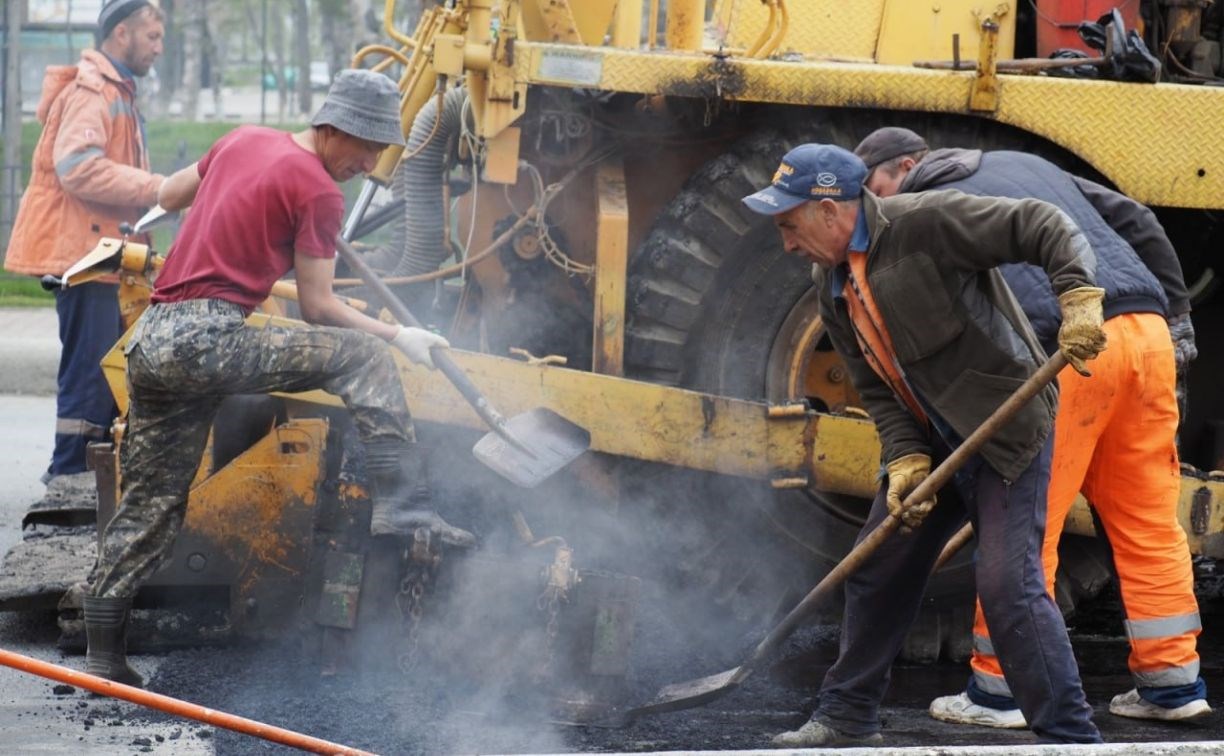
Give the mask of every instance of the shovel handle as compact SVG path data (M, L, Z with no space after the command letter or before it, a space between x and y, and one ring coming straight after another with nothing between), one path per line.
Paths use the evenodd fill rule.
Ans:
M492 407L483 394L444 349L436 347L431 350L431 357L435 365L473 407L481 418L500 436L516 446L522 445L506 431L504 417ZM410 311L378 276L343 237L336 237L337 252L344 261L367 285L371 287L396 320L403 325L420 328L421 324Z
M927 499L945 485L962 465L985 444L988 439L1051 381L1068 363L1060 351L1045 362L922 482L904 499L903 508ZM902 523L890 513L848 553L758 645L747 662L741 666L732 682L737 683L750 675L757 665L767 658L793 632L812 609L862 565Z
M1068 363L1066 357L1060 352L1056 352L1006 400L925 479L908 495L903 503L905 508L928 499L951 480L954 474L1004 425L1031 399L1053 380Z
M967 522L963 527L954 534L945 544L932 570L932 575L944 566L972 539L974 534L972 524Z
M421 324L382 280L378 276L376 272L365 262L348 241L341 237L337 237L336 242L338 253L345 263L356 272L363 281L373 289L396 320L402 325L420 328Z

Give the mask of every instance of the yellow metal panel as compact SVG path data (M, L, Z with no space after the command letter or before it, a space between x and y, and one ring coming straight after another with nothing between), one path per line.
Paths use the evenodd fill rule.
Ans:
M592 451L732 475L765 479L808 477L819 489L862 496L873 496L880 449L874 425L862 419L811 413L794 418L769 418L767 404L715 396L687 390L544 365L533 365L488 355L452 350L453 356L504 414L511 415L539 406L550 408L590 431ZM400 358L406 396L416 418L483 429L484 425L442 375L411 366Z
M871 498L875 491L881 449L874 426L866 420L800 411L658 385L452 349L452 355L501 412L511 415L539 406L548 407L591 431L591 451L734 475L772 480L777 487L811 486L820 490ZM1193 552L1224 559L1224 481L1215 473L1206 479L1183 475L1178 515ZM395 351L407 400L418 420L483 429L483 423L442 374L412 365ZM307 503L313 502L309 463L286 471L282 486ZM104 372L113 389L123 384L123 338L103 361ZM1091 518L1081 498L1068 517L1066 531L1075 534L1093 534ZM320 391L293 395L299 401L341 407L340 399ZM247 321L256 328L266 323L291 326L300 322L256 314ZM277 435L267 453L292 451L293 439ZM258 554L276 555L279 549L260 540ZM243 455L241 464L258 469L261 457ZM122 413L127 411L126 393L115 390Z
M548 41L567 44L581 44L582 40L568 0L538 0L534 2L525 2L522 8L522 15L525 29L528 39Z
M789 14L789 29L777 53L799 53L811 57L833 57L866 60L874 59L884 4L883 0L785 0ZM748 49L761 36L769 19L769 8L759 0L721 0L715 11L716 34L726 35L725 46L735 49Z
M673 50L697 50L701 48L704 34L704 18L705 4L704 0L670 0L668 6L665 32L666 46Z
M1145 204L1193 208L1224 208L1224 150L1219 149L1218 124L1224 123L1224 89L1173 84L1148 85L1029 76L999 76L999 105L992 118L1048 138L1089 162L1126 193ZM605 90L813 106L872 108L966 114L975 74L856 63L759 61L659 52L637 53L610 48L582 49L522 44L516 57L520 82L589 86Z
M574 20L581 38L582 43L588 45L601 45L610 27L618 4L617 0L569 0L574 12ZM543 2L556 2L556 0L543 0Z
M981 21L1003 6L1007 11L999 16L998 57L1005 60L1014 56L1015 21L1015 1L1001 3L997 0L886 0L876 56L878 62L886 64L909 65L918 60L953 59L953 34L960 34L960 55L962 60L971 61L978 57Z
M596 274L594 285L593 350L593 369L597 372L612 375L624 375L624 331L629 218L623 166L617 161L601 164L596 174L598 213L597 223Z
M1197 555L1202 555L1217 559L1224 559L1224 477L1218 471L1206 475L1197 471L1182 475L1178 506L1178 522L1187 536L1190 553ZM1095 536L1096 532L1088 504L1083 497L1079 496L1068 515L1063 532L1076 535Z
M535 41L548 41L570 44L601 45L616 15L618 25L630 23L624 18L630 14L618 12L618 0L529 0L522 5L521 13L526 38ZM640 32L640 6L637 23ZM634 0L621 0L632 4ZM625 28L616 30L623 33ZM636 40L632 46L637 47Z
M462 75L464 71L464 58L466 39L462 34L437 34L434 41L432 67L437 74L457 77Z
M501 412L509 416L539 406L550 408L590 431L592 451L728 474L765 479L809 476L821 489L861 495L874 483L874 470L865 476L866 484L858 479L865 457L870 468L880 456L873 425L861 419L819 415L820 441L811 436L816 413L770 418L768 405L625 379L451 349L452 355ZM415 419L480 429L485 426L468 404L440 373L411 365L401 354L392 351L401 372L406 397ZM128 409L123 383L125 336L103 360L103 368L123 413ZM292 395L298 400L342 407L340 400L319 390ZM255 328L270 323L291 327L302 323L257 313L246 319Z
M811 469L813 477L811 484L816 489L870 498L875 496L881 460L881 445L874 424L868 421L832 415L818 415L813 428L809 431L813 440Z
M1107 176L1124 192L1145 204L1216 209L1224 206L1224 150L1220 149L1219 124L1224 122L1224 89L1176 84L1145 85L1058 79L1045 77L1001 77L1001 99L997 119L1051 139L1081 157Z
M322 463L328 422L318 419L299 419L279 426L237 458L191 490L184 526L184 537L197 537L207 540L242 571L244 582L258 580L263 571L270 569L298 574L304 570L309 543L298 543L283 526L287 506L312 511L317 501L317 488L326 467Z
M632 49L640 48L642 41L642 0L618 0L616 8L612 31L612 42L614 46Z
M517 182L521 132L519 127L510 127L486 141L486 158L482 178L484 182L512 185Z

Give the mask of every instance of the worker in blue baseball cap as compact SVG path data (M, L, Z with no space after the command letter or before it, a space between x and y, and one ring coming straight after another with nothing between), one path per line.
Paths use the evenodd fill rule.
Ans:
M994 434L936 498L903 507L906 496L1021 385L1047 358L1032 329L996 268L1004 263L1027 262L1043 268L1060 300L1063 318L1057 346L1080 370L1104 348L1100 289L1095 287L1093 252L1082 233L1064 213L1042 201L976 197L957 192L932 192L879 198L863 187L868 168L858 156L835 145L805 144L786 153L770 185L742 200L752 211L772 217L787 251L811 259L823 324L879 432L882 444L882 482L864 527L864 535L892 513L911 531L892 540L846 581L840 656L824 677L817 708L806 725L775 737L775 744L792 747L870 745L881 742L879 708L887 687L890 668L919 609L927 579L944 544L968 517L978 535L977 587L1005 677L1032 730L1043 742L1100 743L1060 611L1044 589L1041 555L1057 389L1049 385Z

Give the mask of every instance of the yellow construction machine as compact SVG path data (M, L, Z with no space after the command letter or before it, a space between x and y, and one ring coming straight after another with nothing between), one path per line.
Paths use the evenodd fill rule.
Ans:
M467 449L481 421L441 375L400 363L404 391L429 451L434 488L486 542L538 556L539 604L555 640L558 601L595 584L595 645L577 653L586 675L622 675L637 577L681 586L686 600L714 605L725 616L761 623L849 549L878 481L879 441L822 329L806 263L784 254L772 224L743 208L739 198L767 183L781 155L799 142L822 141L850 146L882 124L913 127L933 145L1026 150L1111 185L1156 209L1177 246L1195 298L1200 356L1190 376L1190 413L1183 421L1182 521L1196 556L1224 558L1224 476L1208 472L1222 466L1224 402L1210 381L1219 355L1213 261L1224 219L1224 153L1216 144L1224 107L1219 81L1221 9L1214 4L1146 0L1113 21L1139 27L1163 70L1161 82L1124 81L1126 48L1111 35L1100 55L1052 64L1032 60L1064 4L1035 0L716 0L451 0L426 8L410 33L394 0L383 8L387 43L360 50L353 64L387 72L401 87L406 148L388 150L361 190L343 231L419 318L448 336L458 365L507 413L544 405L590 431L590 452L562 475L533 491L513 490L473 464ZM217 629L266 636L292 622L314 623L335 648L361 625L376 572L399 587L395 602L413 628L443 555L422 542L380 563L363 550L361 465L341 407L332 396L240 397L218 422L192 495L186 531L151 590L191 585L218 591L228 609ZM972 589L966 553L931 583L931 612L919 624L908 652L918 658L966 654ZM143 245L114 239L77 278L120 269L128 320L142 310L156 259ZM100 524L115 506L115 450L99 449ZM1100 561L1070 552L1062 592L1101 580ZM114 350L104 366L122 409L125 398L122 349ZM275 297L250 319L254 325L292 316L292 303ZM1078 507L1067 532L1092 534L1090 510ZM341 279L344 293L377 304L358 279Z
M1155 208L1178 249L1195 301L1201 357L1190 375L1190 409L1180 435L1185 464L1180 515L1195 555L1223 557L1220 477L1207 472L1224 466L1219 420L1224 407L1211 385L1215 276L1209 250L1220 244L1224 162L1212 136L1224 99L1220 89L1222 8L1214 4L1148 0L1120 5L1029 0L916 3L899 0L706 0L473 1L442 4L423 13L411 37L395 28L396 3L387 1L383 18L390 45L361 51L354 63L389 71L401 81L407 149L388 151L365 186L346 231L354 236L375 213L394 222L391 237L372 254L415 308L427 309L456 345L489 355L469 363L502 403L515 408L544 403L592 430L592 449L622 461L606 464L623 507L642 472L626 458L707 472L671 516L702 517L702 502L734 501L734 521L762 523L813 563L827 565L846 551L876 484L878 444L821 326L804 264L784 255L771 225L742 208L739 198L767 182L781 154L801 141L826 141L851 146L880 125L904 125L923 133L932 145L1034 151L1080 174L1102 181ZM1101 553L1072 539L1061 597L1066 605L1107 577ZM947 614L933 613L909 651L930 657L950 638ZM448 387L435 380L438 403L424 401L419 416L451 424L461 412ZM933 595L965 596L964 562L934 585ZM1091 510L1081 503L1071 515L1068 534L1093 534ZM1075 37L1077 21L1097 22L1101 14L1099 51ZM510 362L510 352L566 361L566 369ZM386 187L393 199L367 214L377 187ZM714 582L756 584L735 568ZM1090 52L1071 57L1054 49L1070 43ZM1135 52L1136 35L1152 53Z

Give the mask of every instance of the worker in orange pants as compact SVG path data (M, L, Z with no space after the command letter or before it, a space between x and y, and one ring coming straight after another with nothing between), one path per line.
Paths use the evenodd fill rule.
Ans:
M1109 709L1115 714L1177 720L1210 712L1203 695L1195 640L1201 629L1186 537L1176 519L1180 476L1174 437L1178 421L1173 348L1164 318L1150 313L1131 313L1110 318L1104 325L1110 347L1092 364L1093 378L1087 379L1068 367L1059 374L1060 404L1055 423L1055 449L1048 492L1047 529L1042 553L1047 589L1052 595L1058 562L1057 549L1062 526L1079 491L1096 507L1114 556L1126 617L1125 624L1131 647L1129 666L1137 689L1115 697ZM1018 709L1005 703L1010 696L979 605L974 622L973 687L1004 702L994 717L1009 727L1026 726ZM1159 689L1173 704L1188 696L1189 700L1171 708L1147 706L1136 690Z
M1035 197L1055 204L1072 218L1089 239L1095 258L1097 285L1105 288L1104 313L1108 348L1092 365L1090 382L1073 370L1063 370L1042 552L1047 589L1052 591L1057 565L1057 547L1067 513L1080 490L1096 508L1113 549L1131 647L1129 664L1136 688L1113 697L1109 710L1116 715L1157 720L1183 720L1210 713L1195 644L1201 629L1186 538L1176 518L1180 479L1175 437L1179 417L1174 383L1194 354L1189 299L1177 254L1152 212L1124 195L1067 173L1048 161L1027 153L954 149L930 150L922 137L906 128L888 127L873 132L854 150L870 169L864 186L880 196L948 188L985 196ZM931 716L948 722L1020 729L1027 725L1006 681L1007 671L995 656L980 604L975 621L972 675L964 693L936 698L930 705ZM1039 271L1026 266L1006 266L1000 270L1048 353L1060 323L1056 300Z

